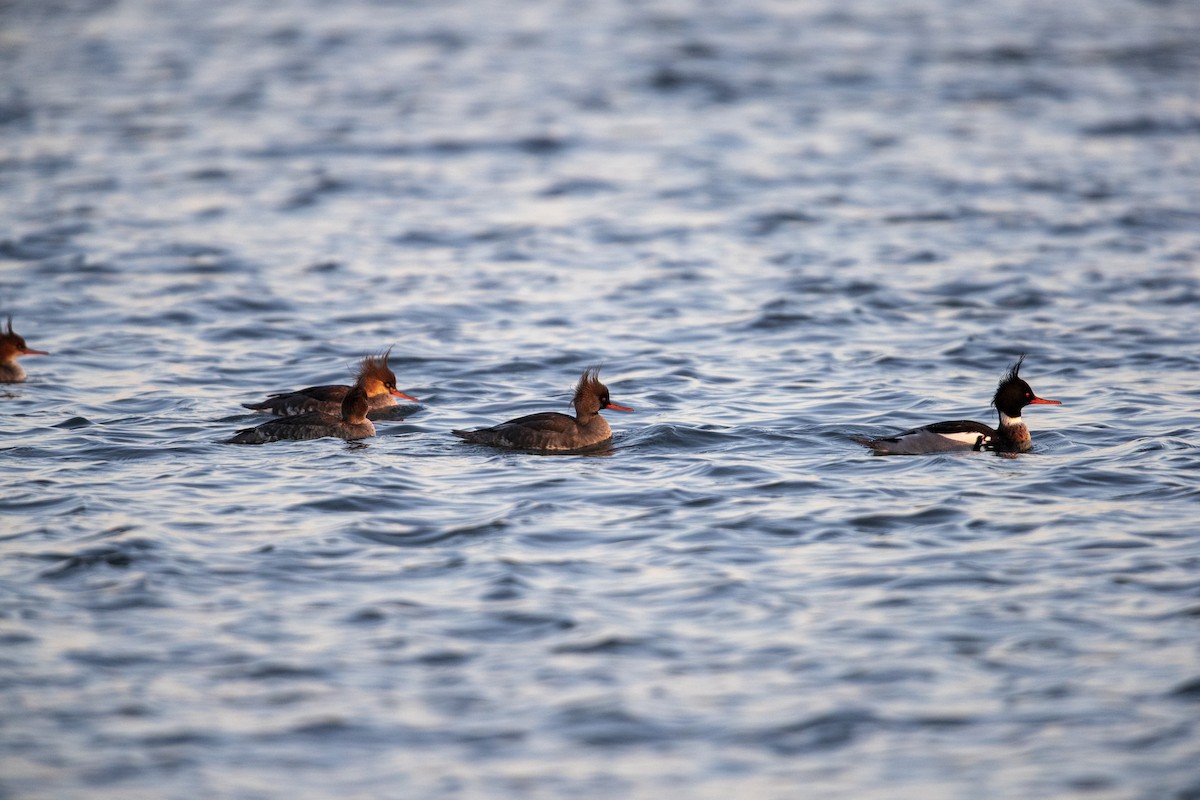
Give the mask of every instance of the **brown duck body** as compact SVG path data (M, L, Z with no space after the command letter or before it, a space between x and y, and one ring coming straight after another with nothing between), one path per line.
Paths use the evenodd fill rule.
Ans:
M21 356L30 355L48 355L47 351L42 351L29 348L23 338L13 330L11 316L7 322L7 330L0 332L0 383L15 383L24 382L26 378L26 372L16 359Z
M248 409L268 412L282 417L302 415L318 412L333 416L340 415L343 402L353 387L345 385L323 385L310 387L292 392L277 393L260 402L242 404ZM368 401L368 414L383 411L397 406L397 397L416 402L416 398L399 391L396 386L396 377L388 365L389 352L379 356L366 356L361 363L356 386L361 385Z
M302 415L317 412L334 415L340 412L341 403L352 387L347 385L326 385L305 388L294 392L273 394L261 402L242 404L248 409L266 412L283 417ZM368 413L389 409L398 405L395 397L388 390L368 395Z
M609 441L612 435L611 428L605 419L597 413L583 419L556 412L543 412L525 416L487 428L471 431L455 430L453 434L468 442L515 449L555 451L566 451L586 449Z
M354 440L372 437L376 432L373 423L364 416L357 420L339 417L318 411L299 415L278 418L255 427L239 431L229 442L241 444L261 444L286 440L307 440L331 437Z
M345 394L340 406L340 414L336 416L322 411L315 411L295 416L280 417L255 427L239 431L228 442L242 444L261 444L284 440L304 440L331 437L353 440L374 436L376 431L372 422L366 418L369 406L366 388L369 370L374 366L373 360L369 357L364 360L355 384Z
M599 413L602 409L629 411L633 409L611 403L608 388L599 382L596 368L584 371L572 402L576 411L575 416L554 412L543 412L525 416L504 422L492 427L468 431L456 430L451 433L467 442L505 448L537 451L562 452L586 450L609 441L612 435L610 426Z

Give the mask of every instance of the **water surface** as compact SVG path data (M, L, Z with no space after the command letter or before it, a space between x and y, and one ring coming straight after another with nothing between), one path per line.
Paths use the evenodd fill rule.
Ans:
M0 396L0 797L517 797L1194 798L1200 796L1200 545L1196 540L1200 342L1200 19L1192 2L892 3L279 2L6 2L0 13L0 310L44 357L25 360L31 379ZM422 399L421 409L359 445L330 440L235 448L220 441L256 420L238 405L274 390L346 380L359 356L390 347L401 389ZM1033 454L877 458L849 441L944 418L993 419L988 404L998 379L1021 352L1032 388L1064 405L1029 409ZM606 456L540 457L463 445L447 431L566 406L579 372L593 363L630 415L610 415L616 435Z

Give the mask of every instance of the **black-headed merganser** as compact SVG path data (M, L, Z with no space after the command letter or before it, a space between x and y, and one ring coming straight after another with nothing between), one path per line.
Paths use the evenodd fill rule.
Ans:
M324 385L310 387L292 392L277 393L260 402L242 404L248 409L268 412L282 417L318 412L336 416L341 412L342 402L352 387L344 385ZM381 356L366 356L361 363L358 377L368 399L368 413L393 408L397 397L416 402L416 398L398 390L396 376L388 365L389 350Z
M452 433L468 442L492 446L537 451L580 451L605 443L611 439L612 434L609 424L598 412L603 409L633 412L632 408L617 405L611 402L608 388L598 380L598 367L585 370L576 388L572 403L576 412L575 416L554 412L543 412L521 417L487 428L468 431L454 429Z
M259 444L284 440L305 440L332 437L353 440L371 437L376 433L374 425L367 417L369 406L368 396L365 387L367 372L372 360L368 357L364 361L356 382L352 387L348 387L339 407L340 414L336 416L322 411L315 411L293 416L280 417L252 428L239 431L228 443Z
M1029 385L1019 377L1019 370L1026 356L1022 355L1000 382L992 402L999 415L998 429L973 421L952 421L940 422L910 430L893 437L877 439L854 437L855 441L873 449L879 454L905 454L910 455L957 451L976 451L987 450L1011 453L1028 452L1032 447L1030 434L1020 415L1025 406L1035 404L1061 405L1060 401L1037 397Z
M11 315L7 321L7 331L0 333L0 383L17 383L24 382L26 378L26 372L16 360L19 356L30 355L49 355L48 352L29 348L23 338L13 330Z

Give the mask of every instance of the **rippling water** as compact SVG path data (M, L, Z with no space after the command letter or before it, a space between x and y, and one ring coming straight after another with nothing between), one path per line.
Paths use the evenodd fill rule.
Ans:
M409 2L16 1L0 7L0 310L44 357L25 359L31 381L0 392L0 797L515 797L1200 798L1200 451L1194 429L1200 398L1200 14L1188 0L1024 2ZM360 445L331 440L236 448L219 442L257 419L238 406L273 390L346 380L359 355L390 347L401 386L422 408ZM1022 351L1032 388L1065 404L1029 409L1036 451L1026 456L873 457L849 440L946 418L991 420L994 383ZM565 407L580 370L593 363L630 415L613 415L614 448L602 457L540 457L463 445L447 431Z

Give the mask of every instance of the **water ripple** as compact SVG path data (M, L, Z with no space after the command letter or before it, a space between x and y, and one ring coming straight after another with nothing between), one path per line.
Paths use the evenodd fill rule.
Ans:
M244 795L458 797L786 797L813 785L834 796L1195 796L1198 602L1195 306L1200 295L1195 94L1197 19L1189 3L948 4L934 0L852 7L737 1L690 13L663 4L495 3L94 3L6 4L0 154L0 315L46 356L22 358L30 380L0 389L0 644L8 719L0 729L0 796ZM219 442L254 420L240 404L280 389L348 381L361 355L389 349L402 388L422 399L379 420L377 437L230 449ZM995 422L995 382L1022 351L1030 385L1065 404L1028 412L1034 452L877 459L852 441L946 418ZM615 401L638 411L611 415L613 446L588 457L501 452L458 442L448 431L568 406L580 371L598 363Z

